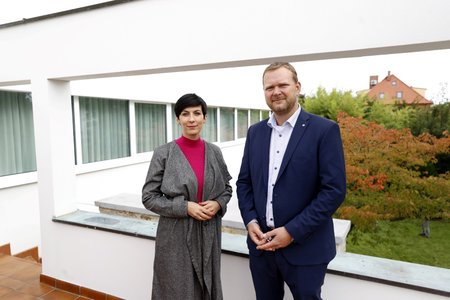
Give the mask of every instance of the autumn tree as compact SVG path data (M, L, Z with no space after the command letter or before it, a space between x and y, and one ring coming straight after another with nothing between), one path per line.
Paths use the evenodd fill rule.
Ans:
M448 182L450 174L443 174L439 176L427 176L421 172L421 168L434 160L439 153L450 153L450 139L448 135L440 139L428 134L424 134L418 137L413 136L409 129L388 129L374 122L367 121L360 117L352 117L340 112L338 119L341 129L346 161L348 193L346 200L337 213L341 217L350 219L359 227L365 229L373 227L376 220L394 220L408 218L420 218L426 220L437 218L448 218L450 203L448 197L450 193L450 186Z
M353 97L350 91L338 91L334 89L329 93L320 86L315 94L299 100L305 110L339 122L341 128L346 158L348 197L337 212L338 217L351 219L353 224L362 229L369 229L375 226L377 220L395 220L409 218L420 218L426 221L435 218L449 218L450 172L449 166L450 156L450 139L448 135L448 117L447 106L438 106L427 109L395 105L385 105L362 96ZM437 133L426 129L412 134L410 128L415 128L414 126L422 128L440 128L440 139L429 133ZM430 125L436 123L444 126Z

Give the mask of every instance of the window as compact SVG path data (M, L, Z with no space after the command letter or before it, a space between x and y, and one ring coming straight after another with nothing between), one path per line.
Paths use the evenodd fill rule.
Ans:
M402 99L403 97L403 92L402 91L398 91L396 94L396 98L398 99Z
M240 110L237 110L238 117L237 115L238 120L237 137L240 138L245 138L247 133L249 120L248 113L249 115L248 110L243 110L239 109Z
M234 109L232 108L220 108L220 132L221 136L220 141L222 142L234 140Z
M172 104L171 107L171 111L173 116L172 121L172 130L173 138L174 140L180 137L181 137L182 133L181 126L177 123L175 114L174 109L174 104Z
M0 176L11 175L21 173L36 171L35 143L34 134L33 116L31 94L22 92L0 91Z
M264 110L262 112L261 110L261 115L263 120L269 118L270 115L269 112L270 111Z
M209 107L208 106L207 113L207 121L204 126L201 134L204 139L209 142L217 142L217 108Z
M258 110L251 110L250 113L250 124L254 124L260 121L260 111Z
M156 147L165 143L167 139L166 126L166 105L158 104L135 103L135 109L136 141L136 148L138 153L153 151Z
M83 163L87 163L118 158L130 156L129 116L129 108L128 101L124 100L116 100L88 97L79 97L82 156Z
M379 99L384 99L385 97L385 96L384 92L380 92L379 95Z
M394 86L398 85L397 84L397 83L394 79L392 82L391 80L391 85Z

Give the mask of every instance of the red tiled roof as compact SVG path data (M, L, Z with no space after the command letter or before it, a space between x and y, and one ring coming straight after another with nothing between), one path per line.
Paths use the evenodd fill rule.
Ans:
M427 99L420 94L412 87L407 85L397 77L392 74L388 74L382 81L378 83L369 90L367 94L369 98L376 99L382 101L387 104L403 103L409 105L415 104L422 105L430 105L434 103ZM397 97L397 93L401 93L401 97ZM384 98L379 97L383 93Z

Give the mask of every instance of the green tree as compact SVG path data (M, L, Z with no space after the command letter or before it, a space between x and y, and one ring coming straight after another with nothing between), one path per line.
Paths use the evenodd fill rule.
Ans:
M387 105L382 103L378 101L369 100L366 107L365 114L365 119L375 122L382 125L386 128L391 129L396 129L409 128L411 123L415 120L415 116L416 110L412 107L401 105Z
M410 126L412 133L417 136L423 133L429 133L437 137L442 137L446 132L450 131L450 102L434 105L430 107L420 109L416 109L415 114L414 120Z
M362 96L353 97L352 93L349 91L340 91L333 89L329 94L323 87L319 87L314 95L306 97L300 100L302 107L307 111L336 121L339 112L344 112L351 116L358 117L363 116L366 104L366 98Z

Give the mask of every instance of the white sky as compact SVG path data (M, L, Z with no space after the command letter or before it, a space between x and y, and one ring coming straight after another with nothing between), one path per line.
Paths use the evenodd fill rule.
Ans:
M378 74L380 82L387 75L389 71L409 86L426 89L426 98L432 100L435 104L443 102L440 96L443 84L447 84L445 92L446 99L450 98L450 50L437 50L432 51L352 58L293 63L298 73L302 88L302 93L309 95L314 94L320 85L330 92L334 87L338 90L355 92L369 88L369 76ZM260 66L184 72L121 78L111 78L72 82L73 91L81 95L118 98L128 98L137 100L144 99L150 95L156 100L165 101L175 100L184 93L195 92L204 98L212 105L218 105L210 102L215 100L230 106L245 107L244 101L248 99L256 100L260 108L266 108L262 88L262 73L266 65ZM124 92L123 86L127 87Z
M327 89L336 88L339 90L350 90L354 92L369 88L369 75L379 75L379 82L387 75L389 70L407 85L420 88L426 88L426 98L435 100L440 93L442 84L450 85L450 50L437 50L429 51L354 58L304 62L295 64L298 73L303 87L303 93L308 95L316 90L321 85ZM446 93L448 99L450 95L449 85L447 86Z
M354 92L368 88L370 75L378 75L380 82L387 74L389 70L407 85L426 89L426 97L436 103L440 101L437 97L443 84L447 83L446 98L450 98L450 49L431 51L377 56L328 60L294 63L302 85L302 93L309 95L314 93L320 85L328 90L334 88L344 91L350 90ZM32 17L102 2L97 0L19 0L9 1L1 0L0 5L0 24L11 22ZM241 88L260 89L259 85L263 66L232 70L217 70L213 73L220 72L224 75L223 88L237 88L226 85L232 71L232 78L244 84ZM197 91L199 87L193 86L193 90ZM260 96L262 97L262 91L258 90ZM244 85L248 81L249 85Z

